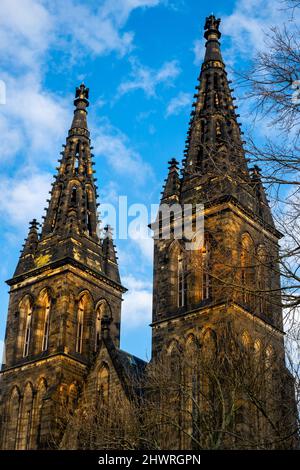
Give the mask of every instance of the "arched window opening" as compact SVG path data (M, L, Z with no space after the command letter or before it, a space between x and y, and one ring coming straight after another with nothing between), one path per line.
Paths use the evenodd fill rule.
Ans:
M8 413L7 427L6 440L6 449L12 450L16 449L17 445L18 433L19 423L20 401L20 394L18 388L14 387L11 394L9 402Z
M75 186L73 186L71 192L71 203L72 205L76 205L77 203L77 187Z
M76 345L76 352L78 353L82 353L83 333L84 309L85 305L84 297L81 297L79 301L77 317L77 324Z
M61 189L59 189L59 191L56 195L54 206L55 207L59 208L60 207L61 199ZM58 213L58 210L55 210L53 216L51 227L51 231L53 231L56 225Z
M42 351L46 351L48 348L49 339L50 323L50 313L51 303L48 294L46 294L44 301L43 309L44 319L43 339L42 342Z
M29 354L30 341L31 337L32 321L32 306L30 305L29 298L26 307L26 315L25 322L26 320L25 327L24 342L23 353L23 357L27 357Z
M88 188L86 195L87 212L86 213L86 224L88 232L91 237L92 234L92 219L91 215L92 211L91 205L92 199L92 195L89 189Z
M34 413L34 424L35 440L38 448L41 442L41 425L43 409L43 401L45 397L47 389L47 385L45 379L41 379L39 383L37 392L35 400Z
M184 266L184 260L183 255L181 252L178 256L178 307L182 307L186 306L187 302L187 280L185 271Z
M33 399L33 392L32 387L29 382L25 387L22 406L20 425L19 443L18 448L20 450L26 450L30 448L31 441L32 423Z
M210 241L206 240L202 249L202 300L206 300L210 298L210 247L209 242Z
M76 145L74 161L74 170L75 174L78 174L79 170L79 160L80 156L79 149L79 141Z
M77 404L79 394L78 389L78 388L75 384L71 384L69 388L67 399L67 405L70 412L72 412L74 411Z
M254 262L253 255L253 245L252 241L247 234L242 238L241 259L241 277L242 299L243 303L250 307L252 306L253 294L253 260Z
M257 269L257 278L258 296L258 300L257 304L258 304L259 313L266 313L266 308L267 304L266 299L267 277L268 275L266 267L267 260L267 256L265 248L263 246L259 246L257 253L257 260L258 264Z
M222 134L221 125L219 121L216 121L216 136L217 138L221 138L222 136Z
M97 308L96 312L95 327L95 351L97 351L100 343L101 337L101 323L102 319L107 312L107 305L105 301L102 301Z

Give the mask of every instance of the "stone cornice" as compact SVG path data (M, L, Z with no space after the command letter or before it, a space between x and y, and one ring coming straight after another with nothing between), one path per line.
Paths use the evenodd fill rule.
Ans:
M112 280L105 275L105 273L96 271L82 263L70 257L66 257L61 259L54 261L46 265L33 269L22 274L14 277L6 281L7 284L12 287L18 288L29 282L30 284L30 278L34 278L33 282L36 282L36 278L43 275L48 272L52 276L58 272L59 268L64 268L65 271L70 271L70 266L72 266L83 271L93 277L101 281L117 290L122 293L126 293L127 289L117 282Z

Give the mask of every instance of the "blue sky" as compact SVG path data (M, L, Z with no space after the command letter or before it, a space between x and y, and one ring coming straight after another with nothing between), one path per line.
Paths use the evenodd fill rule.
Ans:
M0 129L1 139L0 164L0 346L4 336L8 302L8 288L4 281L12 276L28 226L28 221L35 217L40 221L52 178L72 117L74 88L83 80L90 89L89 122L94 149L97 175L101 202L115 203L119 195L127 195L129 203L158 203L163 181L167 171L167 162L172 156L181 160L195 85L204 51L203 26L205 19L212 11L222 18L222 50L229 72L243 68L250 62L257 48L263 48L264 34L272 24L280 24L289 18L280 10L280 4L270 0L241 0L211 1L209 5L199 0L36 0L1 0L0 33L0 48L1 60L0 79L6 83L6 104L0 106ZM124 300L122 322L122 348L144 358L151 356L151 332L148 326L151 320L152 275L152 245L149 241L116 240L123 284L130 289ZM253 119L244 101L240 114L244 127L251 127ZM273 131L260 124L260 136Z

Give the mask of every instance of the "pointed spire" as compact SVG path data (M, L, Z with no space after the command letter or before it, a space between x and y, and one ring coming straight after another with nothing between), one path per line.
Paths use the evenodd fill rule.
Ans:
M22 254L22 256L28 254L34 254L38 244L38 230L39 224L36 219L34 219L30 222L29 227L29 231L28 236L25 242L24 248Z
M179 163L174 157L168 162L169 166L169 170L167 178L165 181L164 190L163 188L161 203L174 203L179 201L180 191L180 185L181 185L178 168Z
M23 246L20 257L19 262L16 269L15 274L16 275L20 274L32 268L33 266L33 261L34 257L38 244L39 238L38 229L39 225L36 219L33 219L29 225L29 230L28 235Z
M275 227L273 218L266 195L264 187L262 181L261 173L261 169L255 164L254 167L250 168L251 180L256 196L256 212L259 217L266 223L274 227Z
M97 188L95 182L92 157L87 120L87 113L86 109L89 105L88 99L89 95L89 90L83 83L77 89L74 102L75 108L73 122L61 155L62 155L51 193L51 197L43 226L42 235L44 237L52 234L69 235L74 234L76 235L85 234L97 241L99 240L97 234Z
M114 280L119 283L120 281L119 269L118 266L115 246L113 242L113 234L112 229L110 225L106 225L104 228L104 237L102 247L103 251L104 263L104 270L106 275L110 278Z
M237 120L238 116L235 111L234 100L225 69L220 49L220 41L221 34L219 30L220 20L211 15L206 19L204 36L207 40L206 45L206 52L199 79L200 84L196 88L197 92L194 96L195 100L193 107L183 163L183 173L184 179L197 175L202 176L208 175L215 176L229 175L234 178L238 176L245 179L249 179L239 124Z

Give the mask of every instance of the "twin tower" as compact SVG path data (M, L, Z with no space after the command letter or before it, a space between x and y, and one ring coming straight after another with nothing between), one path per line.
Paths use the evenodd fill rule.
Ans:
M108 394L115 386L127 394L131 374L143 374L147 368L147 363L119 349L122 294L126 291L121 282L115 248L109 227L105 227L105 238L99 239L97 229L97 190L92 150L87 121L89 90L82 84L76 90L74 118L63 148L48 200L48 206L41 230L36 220L32 221L13 277L7 282L11 289L5 340L5 362L2 367L0 387L1 449L29 449L48 448L55 436L55 420L57 404L64 400L75 405L84 389L95 400L100 389ZM160 202L169 205L204 204L204 242L195 250L187 250L184 239L159 237L154 242L153 331L153 359L179 346L183 349L192 336L200 342L207 333L218 335L218 330L228 321L238 333L259 348L268 334L270 349L282 357L280 374L285 380L292 382L284 363L283 329L278 264L278 241L281 236L274 225L258 167L248 168L238 116L220 49L219 20L210 15L205 24L206 52L194 98L181 171L177 160L171 159ZM172 216L172 229L182 222L178 214Z

